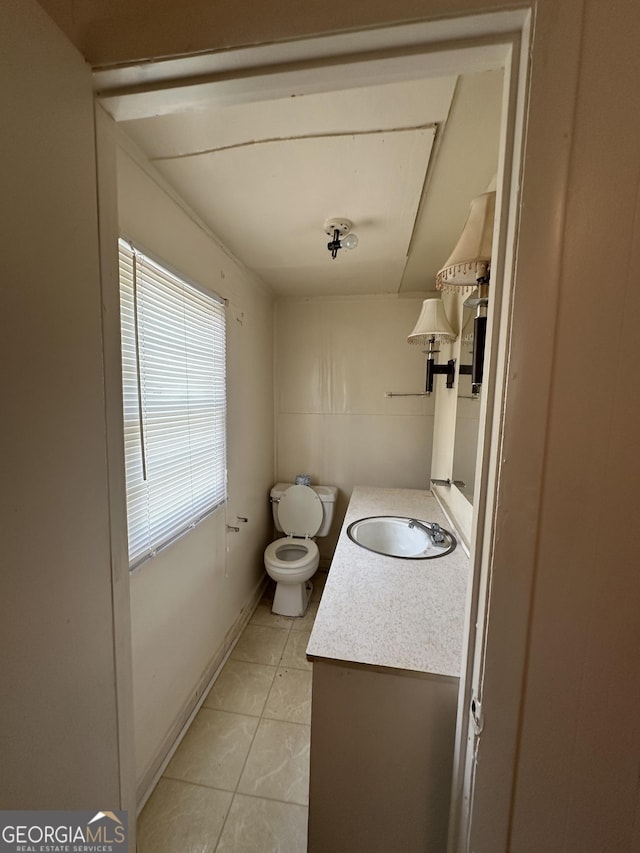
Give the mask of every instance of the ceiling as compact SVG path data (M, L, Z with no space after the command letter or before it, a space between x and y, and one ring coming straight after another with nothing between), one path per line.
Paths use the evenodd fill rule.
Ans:
M281 296L421 293L433 289L435 276L452 249L463 226L471 199L488 188L497 171L503 72L492 70L473 74L437 76L350 88L344 80L339 90L277 95L239 102L211 98L120 121L120 127L231 252ZM360 242L354 251L341 250L334 261L326 247L325 220L335 217L350 219Z

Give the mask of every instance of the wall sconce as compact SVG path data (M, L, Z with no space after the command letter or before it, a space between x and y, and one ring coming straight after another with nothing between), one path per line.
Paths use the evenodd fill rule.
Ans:
M475 329L475 316L470 314L464 325L459 337L462 345L471 345L469 352L473 353L476 343L479 339ZM474 361L470 364L460 364L458 370L458 374L473 376ZM477 397L480 391L481 384L472 382L471 385L471 392L473 397ZM463 304L467 308L472 308L473 295ZM481 358L477 353L475 363L481 365L483 361L483 353Z
M358 238L356 234L352 233L352 223L348 219L342 218L329 219L325 223L325 231L326 235L332 238L326 247L330 251L332 259L336 258L338 252L341 248L354 249L358 246Z
M465 226L455 248L436 278L436 288L453 292L470 292L477 288L478 293L465 301L464 306L477 309L474 321L473 358L471 369L472 384L476 389L482 382L486 330L489 280L495 209L495 192L487 192L473 199Z
M449 389L453 388L455 376L455 360L451 359L444 365L436 365L434 356L440 351L434 348L434 343L453 342L457 338L447 319L443 303L441 299L437 297L424 300L419 318L415 327L407 339L409 343L429 347L425 352L427 356L425 393L430 395L433 391L433 376L443 374L447 377L445 386Z

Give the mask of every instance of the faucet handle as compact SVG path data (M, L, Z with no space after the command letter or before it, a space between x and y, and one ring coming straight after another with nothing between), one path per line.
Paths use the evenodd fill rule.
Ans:
M431 522L430 528L431 526L432 541L435 543L439 543L445 541L445 538L441 526L437 523Z

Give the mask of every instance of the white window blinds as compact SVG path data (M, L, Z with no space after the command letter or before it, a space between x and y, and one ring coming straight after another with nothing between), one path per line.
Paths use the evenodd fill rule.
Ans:
M226 499L226 419L225 310L223 301L190 285L120 239L119 246L125 449L130 567L134 566L197 522Z

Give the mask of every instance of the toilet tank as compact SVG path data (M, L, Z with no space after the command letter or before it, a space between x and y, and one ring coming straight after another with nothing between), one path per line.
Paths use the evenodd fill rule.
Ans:
M328 535L332 523L338 490L335 486L312 485L310 486L318 495L322 503L323 511L323 519L322 524L315 537L320 537ZM294 484L278 482L271 490L270 495L275 529L282 533L283 531L278 519L278 502L286 490Z

